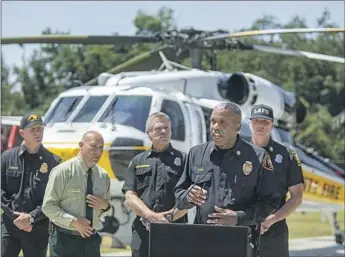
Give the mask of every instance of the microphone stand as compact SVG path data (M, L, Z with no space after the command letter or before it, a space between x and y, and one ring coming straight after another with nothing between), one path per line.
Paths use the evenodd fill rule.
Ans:
M178 201L172 211L171 215L168 215L167 217L170 222L172 222L175 220L173 219L174 213L178 207L179 204L187 197L189 193L195 186L197 184L204 178L205 178L208 173L209 175L209 172L206 172L203 176L199 177L201 178L199 179L193 184L192 185L185 193L184 195L180 197L179 201Z

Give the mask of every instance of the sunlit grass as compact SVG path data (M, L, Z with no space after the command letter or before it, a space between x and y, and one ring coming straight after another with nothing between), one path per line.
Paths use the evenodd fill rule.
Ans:
M314 237L332 235L333 231L332 230L332 226L328 219L322 219L322 216L320 212L313 212L309 213L293 213L287 220L289 228L290 238ZM338 223L344 232L344 215L345 215L344 211L342 211L337 213Z

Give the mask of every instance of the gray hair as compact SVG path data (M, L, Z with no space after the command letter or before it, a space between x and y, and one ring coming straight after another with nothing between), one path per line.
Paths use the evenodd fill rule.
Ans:
M231 111L234 116L238 116L242 121L242 111L240 107L236 104L232 102L226 101L228 102L222 102L217 104L214 108L214 110L221 110L225 109L226 110L231 110Z
M146 122L146 131L149 131L151 129L152 125L152 121L157 118L164 118L168 120L170 122L171 122L169 116L166 114L162 112L156 112L152 114L148 117L148 118Z

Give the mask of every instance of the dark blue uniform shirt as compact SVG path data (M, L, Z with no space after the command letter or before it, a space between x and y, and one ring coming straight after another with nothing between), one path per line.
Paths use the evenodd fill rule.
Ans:
M214 206L230 209L237 212L238 220L238 225L254 225L258 221L263 220L266 216L277 208L278 204L275 200L274 195L275 190L274 183L274 171L269 157L265 150L242 140L239 135L236 144L234 148L229 150L222 150L218 149L213 141L205 143L192 147L187 157L183 173L175 188L175 195L177 202L181 202L178 207L180 209L188 209L195 206L187 200L186 193L190 185L196 184L208 191L206 202L202 205L197 207L197 211L195 221L196 224L206 224L209 214L215 212Z
M182 173L184 164L184 155L170 145L164 152L157 152L153 150L146 151L134 157L129 165L126 179L121 192L125 193L130 190L136 192L139 198L144 202L147 207L156 212L162 212L171 210L175 205L174 188ZM148 244L148 232L140 220L140 216L137 216L133 223L132 230L133 230L132 239L132 251L138 251L141 247L141 251L147 253L146 248ZM187 221L187 214L174 222L178 223L183 223ZM145 244L141 244L143 240Z
M35 223L48 225L48 220L41 210L42 201L50 172L61 160L58 156L54 155L42 146L36 154L30 154L26 149L25 145L21 145L4 152L1 157L1 208L3 209L6 219L13 221L15 218L13 214L13 211L29 213L33 218Z
M304 183L303 172L302 174L301 163L296 152L290 150L285 146L277 142L270 139L269 143L264 148L269 154L273 164L275 172L275 180L277 193L280 197L280 204L279 208L285 204L286 200L286 196L288 192L289 187L302 183ZM274 224L263 236L264 237L275 234L276 235L286 232L287 234L287 228L285 219L281 221Z

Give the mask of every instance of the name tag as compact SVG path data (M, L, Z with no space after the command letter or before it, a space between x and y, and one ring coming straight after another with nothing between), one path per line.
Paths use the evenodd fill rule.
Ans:
M69 191L72 193L79 193L82 191L79 189L70 189Z
M136 168L146 168L151 166L148 164L144 164L142 165L137 165Z

